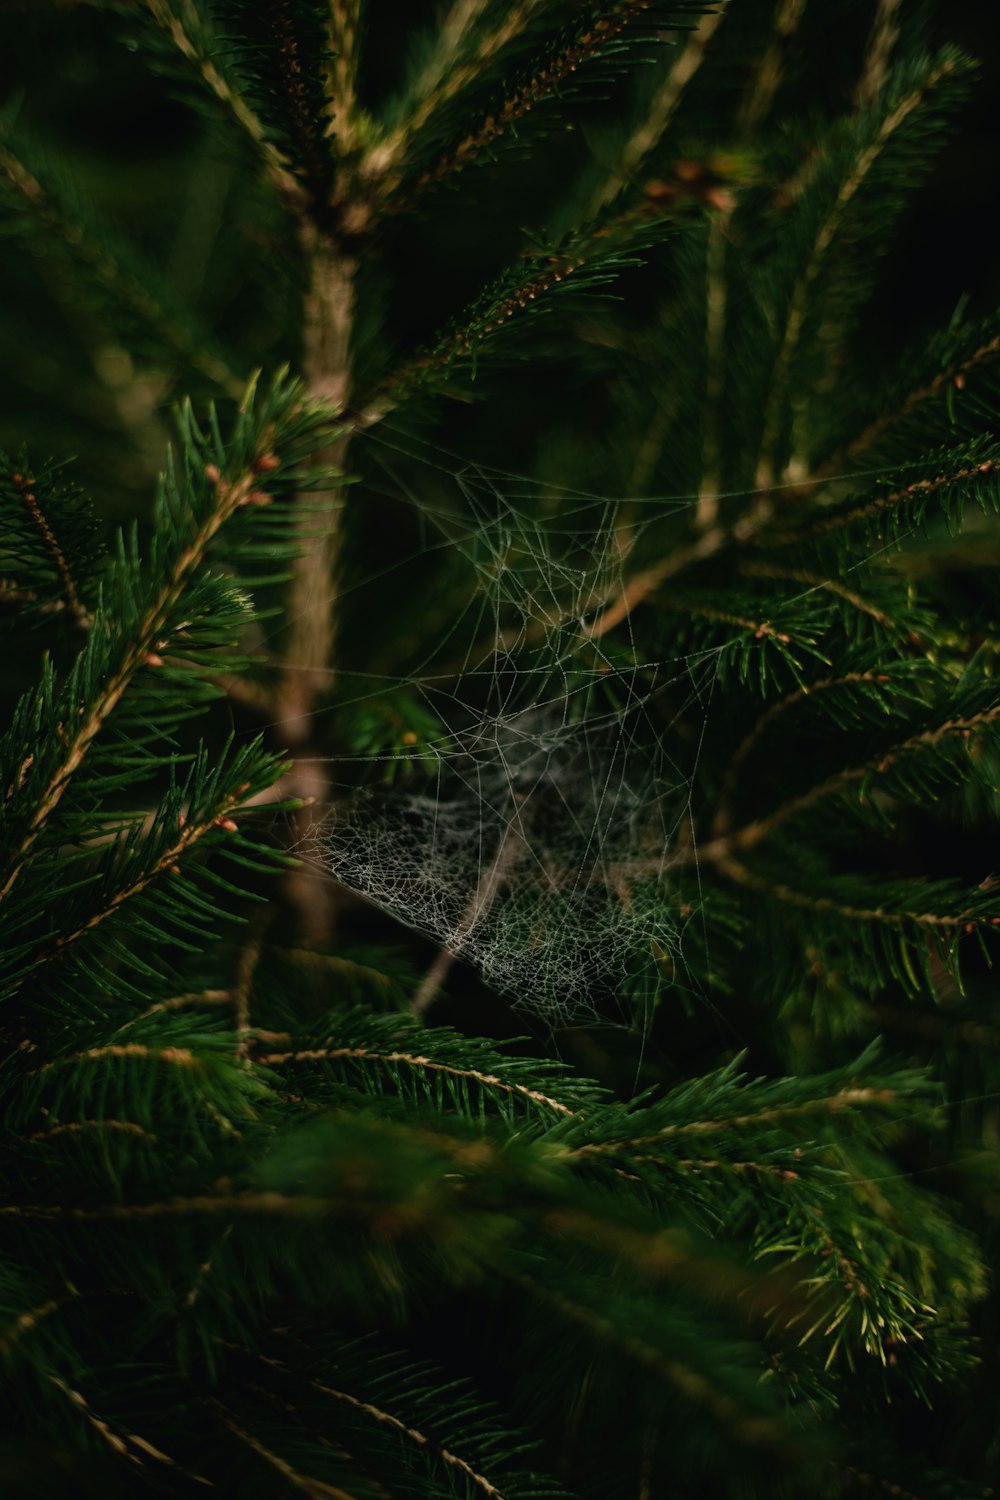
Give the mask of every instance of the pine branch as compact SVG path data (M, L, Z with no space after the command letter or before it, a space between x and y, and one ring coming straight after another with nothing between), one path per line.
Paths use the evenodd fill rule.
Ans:
M249 105L216 60L219 49L216 37L206 26L204 18L193 0L142 0L146 12L256 151L281 201L297 214L301 214L304 207L304 192L291 170L284 154L271 138L261 118Z
M1000 717L1000 704L966 715L958 715L880 751L864 764L846 767L781 805L771 813L757 819L731 834L701 845L697 852L697 859L713 862L749 850L770 837L778 828L822 802L859 784L863 786L873 778L885 775L912 756L937 749L955 739L966 741L971 734L992 724Z
M987 367L1000 357L1000 334L993 334L981 340L974 340L970 349L960 352L925 382L908 390L899 402L880 403L882 410L860 433L818 465L809 476L789 488L788 495L792 499L811 494L819 486L833 481L842 471L853 469L863 457L877 447L893 431L902 427L926 405L965 385L968 376L983 367Z
M245 397L232 450L227 450L217 429L209 441L198 431L188 408L181 413L185 471L180 489L176 470L169 470L160 493L161 537L155 541L153 561L147 578L135 554L123 554L113 575L113 591L101 604L86 644L58 698L54 698L51 684L19 711L26 720L53 713L64 728L19 780L3 812L13 833L0 900L8 898L40 836L91 756L92 748L125 697L144 673L162 671L168 649L199 663L205 645L218 646L220 628L227 632L234 617L246 616L247 601L221 579L204 581L200 598L194 583L220 533L242 510L257 514L273 501L262 483L274 490L286 485L273 444L288 440L291 473L304 436L308 450L324 419L320 408L303 408L300 389L278 380L253 413L253 387ZM233 463L233 472L224 474L218 461L205 461L209 453L223 464ZM184 684L190 692L196 683L188 673Z
M527 1065L477 1041L461 1037L445 1028L428 1029L399 1016L377 1019L360 1010L339 1015L337 1041L327 1036L314 1045L261 1054L254 1060L267 1067L314 1063L329 1065L334 1074L366 1082L366 1073L380 1074L403 1087L403 1077L410 1075L406 1090L417 1089L429 1101L439 1102L444 1086L453 1107L470 1118L481 1118L485 1101L493 1101L505 1118L516 1119L515 1105L540 1106L539 1117L548 1123L553 1115L575 1117L601 1096L601 1091L584 1080L571 1079L563 1069L550 1065L542 1071L535 1060ZM409 1033L420 1047L404 1048L398 1042ZM522 1082L522 1073L533 1082Z
M189 310L176 305L168 290L152 267L137 263L135 252L118 241L77 198L57 189L53 181L47 187L23 161L11 145L0 142L0 180L5 181L22 210L27 210L44 234L46 251L56 244L84 276L98 285L111 304L149 330L164 347L173 351L215 388L238 398L246 383L212 347L212 339L202 330L192 328ZM5 135L13 137L9 125L5 125Z
M307 1496L312 1500L359 1500L355 1496L337 1486L332 1485L297 1470L286 1460L263 1444L257 1437L246 1431L220 1403L216 1402L215 1406L225 1427L281 1477L290 1488Z
M976 923L971 907L957 914L906 909L896 910L884 905L863 906L840 900L827 894L813 893L770 878L752 870L736 858L726 853L716 856L714 863L721 873L738 885L771 897L780 902L813 913L829 913L849 921L876 924L903 929L914 927L934 933L955 934L968 931ZM994 918L987 916L979 920L993 926Z
M365 402L358 422L363 429L382 419L389 411L420 394L442 388L456 372L465 369L475 378L480 354L485 348L497 359L503 334L513 344L524 314L533 319L556 306L610 283L623 271L637 264L643 247L661 238L668 230L663 222L648 224L622 248L598 232L583 232L563 245L533 254L526 268L514 267L487 289L428 350L401 364Z
M268 139L274 143L301 188L289 205L304 209L314 224L329 228L335 165L329 143L331 100L327 92L331 14L326 0L274 0L265 10L244 0L222 0L218 7L220 27L225 27L229 53L228 65L242 92L248 97Z
M94 512L74 487L58 483L59 469L49 465L32 474L25 455L17 466L0 454L0 509L6 522L0 545L0 570L4 574L3 593L10 603L22 606L26 614L65 611L77 628L86 631L92 623L92 611L87 601L94 597L105 557Z
M984 458L978 462L965 464L929 479L919 479L857 505L851 506L809 523L801 530L774 531L747 538L757 545L786 545L808 538L824 536L861 523L882 523L881 518L889 512L891 525L898 527L908 519L920 521L931 496L940 497L945 515L960 521L965 494L971 491L981 501L996 506L998 492L995 477L1000 471L1000 464L992 458Z
M787 49L800 23L806 8L806 0L780 0L775 9L772 36L755 70L740 111L740 130L746 137L758 128L769 112L781 81Z
M317 1379L313 1379L308 1382L310 1388L323 1396L352 1407L377 1423L388 1428L419 1448L429 1450L445 1464L467 1478L478 1491L496 1500L504 1500L502 1492L468 1462L444 1446L436 1444L427 1434L408 1424L392 1413L347 1391L337 1389ZM257 1358L266 1365L287 1374L292 1374L283 1362L272 1357L259 1354Z
M514 131L530 112L558 94L586 64L596 58L610 58L613 44L649 9L650 0L619 0L599 7L540 68L504 98L438 160L409 180L397 171L395 180L384 183L381 213L392 215L407 212L427 193L436 190L489 152L497 141Z
M739 742L733 754L719 793L718 808L713 824L713 834L720 836L726 833L730 825L732 799L735 792L739 775L745 763L776 723L780 723L784 715L820 695L864 684L872 693L857 702L871 703L883 714L889 710L896 694L902 685L887 672L857 671L811 681L772 703L756 721L749 733Z
M860 150L841 181L831 204L819 221L809 252L799 272L782 321L763 419L757 477L759 490L782 480L777 450L782 412L786 400L788 379L805 327L813 292L824 269L826 259L855 201L883 155L913 116L945 81L958 73L959 59L950 52L924 71L913 87L906 90L888 107L866 145L859 139Z
M901 0L879 0L867 43L863 71L855 92L855 101L858 107L870 107L884 84L889 71L892 53L900 33L901 24Z
M566 1293L546 1286L534 1277L522 1274L516 1281L538 1303L551 1309L564 1319L583 1328L599 1348L615 1350L630 1363L635 1362L677 1394L685 1403L708 1409L719 1425L742 1445L775 1449L785 1447L789 1435L779 1422L772 1417L748 1411L720 1384L716 1384L700 1371L665 1351L637 1328L630 1328L621 1305L614 1308L614 1317Z
M439 113L463 91L475 85L509 44L520 37L548 0L518 0L498 24L482 36L467 60L461 60L466 38L479 16L488 6L490 0L454 0L437 33L435 50L413 83L414 106L395 129L372 147L362 167L362 175L367 178L398 177L402 160L419 145L421 136Z
M591 198L586 217L591 220L630 183L634 181L668 129L683 99L685 91L702 66L715 33L726 15L725 6L702 16L695 31L690 34L652 99L640 123L634 127L619 153L613 169Z

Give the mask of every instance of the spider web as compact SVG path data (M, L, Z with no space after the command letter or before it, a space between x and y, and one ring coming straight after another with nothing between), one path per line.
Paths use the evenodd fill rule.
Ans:
M472 964L492 989L557 1026L594 1018L597 1006L627 995L623 1019L680 963L684 929L695 914L677 901L670 876L681 831L688 825L700 740L674 741L672 726L694 709L707 715L717 668L717 649L664 661L643 660L629 637L612 642L589 631L602 608L623 587L626 563L641 528L692 499L659 500L654 508L568 490L554 492L522 477L455 460L420 440L380 434L366 438L367 454L390 492L414 506L428 533L423 553L439 548L465 581L427 656L400 681L416 697L429 730L415 744L337 760L336 800L315 826L307 855L343 885L434 942L441 954L414 999L417 1010L430 1002L453 959ZM414 464L433 473L433 486L414 481Z

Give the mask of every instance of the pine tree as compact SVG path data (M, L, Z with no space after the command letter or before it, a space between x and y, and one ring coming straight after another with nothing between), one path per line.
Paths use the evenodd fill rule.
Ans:
M331 1497L984 1496L995 1464L996 1017L989 970L1000 912L990 841L997 819L995 540L999 323L967 310L900 352L870 336L880 266L907 198L976 84L971 60L929 42L934 14L916 1L461 0L410 9L360 0L144 0L4 16L34 87L7 98L0 125L6 356L21 378L2 426L0 557L8 720L0 747L0 983L4 1004L0 1323L3 1494L300 1494ZM114 127L148 95L165 134L124 164L74 144L62 111L84 102Z

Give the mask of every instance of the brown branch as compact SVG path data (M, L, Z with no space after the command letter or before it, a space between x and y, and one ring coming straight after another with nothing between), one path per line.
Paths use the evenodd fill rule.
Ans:
M302 545L293 565L287 616L289 630L274 703L275 733L295 758L287 779L290 794L299 801L292 836L299 844L309 841L316 807L328 805L331 796L328 766L312 742L312 710L320 696L331 689L335 679L332 667L337 639L337 574L342 542L343 490L339 487L321 493L305 492L297 521ZM303 372L310 395L340 408L349 400L357 260L334 239L312 228L302 235L309 279L303 314ZM329 938L333 923L335 886L318 871L302 862L288 876L287 887L303 940L317 947ZM315 455L315 467L344 473L353 427L347 425L333 444ZM324 509L326 529L317 536L314 510L317 503Z
M307 1382L311 1389L349 1405L405 1436L416 1445L434 1452L446 1464L456 1469L493 1500L504 1500L503 1494L467 1462L420 1431L403 1422L391 1413L351 1394L332 1387L314 1378L309 1378ZM286 1375L291 1373L285 1363L277 1358L252 1351L253 1359ZM224 1347L244 1356L250 1352L226 1340L218 1339Z
M11 482L17 491L30 518L51 557L61 583L66 606L78 627L85 630L89 628L93 617L81 600L65 555L45 516L33 487L34 481L29 477L16 472L11 475Z
M342 1489L296 1470L292 1465L269 1449L255 1437L240 1426L230 1414L217 1402L212 1402L225 1426L282 1477L290 1486L315 1500L359 1500L356 1496Z
M830 533L861 521L871 519L887 509L892 509L911 500L923 499L948 487L970 481L983 480L1000 472L1000 464L990 459L974 466L968 466L949 474L940 475L933 479L919 480L890 493L878 496L848 511L832 515L807 528L772 534L768 539L769 543L780 545Z
M649 1135L608 1142L594 1142L563 1149L562 1156L572 1159L597 1155L627 1154L640 1147L657 1144L667 1138L689 1134L705 1134L768 1125L790 1118L800 1118L818 1114L838 1115L843 1109L870 1106L884 1106L895 1101L899 1095L891 1089L852 1085L822 1098L775 1106L743 1114L723 1116L715 1119L694 1121L667 1125Z
M66 599L42 600L36 591L23 588L12 580L0 578L0 604L16 608L34 606L42 613L55 614L64 611L67 607Z
M58 935L44 952L54 954L61 953L109 918L125 904L143 891L163 874L173 871L179 860L209 833L218 828L234 831L236 826L230 815L241 807L239 795L225 799L208 818L199 823L184 822L176 839L130 885L120 888L111 895L101 909L90 914L82 924L71 932Z
M329 32L331 56L327 68L327 96L330 102L330 131L335 137L339 155L343 157L355 144L358 105L357 96L357 78L360 42L361 16L361 0L330 0Z
M600 639L624 620L664 582L694 564L714 555L733 537L717 525L707 531L696 541L678 549L659 563L636 574L626 584L616 599L608 603L597 618L585 627L584 634L587 638Z
M67 1122L32 1134L26 1138L33 1142L42 1141L64 1134L73 1134L90 1130L118 1132L155 1144L158 1140L157 1136L142 1126L132 1121L110 1118L106 1119L89 1119Z
M143 1458L147 1457L176 1470L196 1483L214 1488L211 1481L177 1464L175 1460L136 1433L119 1434L102 1418L93 1411L84 1396L56 1375L49 1373L48 1380L61 1391L82 1415L88 1424L115 1453L138 1467L144 1467Z
M707 560L736 543L750 546L767 544L784 545L827 533L875 516L907 501L927 496L949 485L985 478L1000 472L1000 463L989 461L931 480L920 480L891 493L879 496L849 511L825 518L812 527L782 532L765 531L774 511L764 491L758 495L756 506L731 529L713 526L694 542L679 548L660 562L634 575L585 630L586 637L600 638L621 623L664 582L700 562ZM821 482L822 476L819 470L811 479L796 486L780 486L790 496L807 493L809 487ZM860 595L851 594L832 580L823 580L823 584L858 607L863 607Z
M289 0L271 0L261 12L274 40L274 56L301 169L308 183L311 197L310 209L316 219L323 220L327 214L332 176L332 160L326 144L326 134L322 119L317 119L303 72L302 46L296 28L296 10Z
M931 730L924 731L887 749L872 760L862 765L844 768L767 814L732 834L714 840L691 852L689 860L705 860L717 864L737 852L753 848L786 822L824 800L867 778L885 773L906 756L938 745L954 735L965 737L1000 717L1000 704L973 715L953 719Z
M740 861L729 855L719 855L714 862L719 872L736 884L805 910L816 912L828 912L852 921L873 922L903 928L911 924L926 928L930 931L954 931L970 926L967 915L952 916L911 911L893 912L882 907L864 908L841 902L831 897L814 895L780 882L771 881L751 870Z
M525 1085L510 1082L475 1069L464 1069L419 1055L399 1051L383 1052L364 1047L324 1047L267 1054L256 1059L261 1065L272 1067L288 1062L329 1061L352 1059L431 1070L454 1077L472 1080L484 1087L496 1088L543 1105L562 1115L573 1116L580 1113L565 1104Z
M475 1487L492 1500L504 1500L502 1492L467 1462L449 1449L436 1443L421 1431L408 1425L387 1411L348 1393L329 1386L319 1380L310 1380L309 1384L314 1389L334 1399L348 1404L403 1435L417 1446L431 1450L447 1465L464 1475Z
M890 680L886 674L869 672L852 672L840 676L817 680L798 689L771 704L758 719L734 752L720 791L718 811L713 824L713 833L720 836L729 828L728 813L738 772L748 756L778 718L816 694L859 683L883 684Z
M508 825L501 838L496 853L480 879L470 901L457 926L428 969L414 994L411 1004L415 1015L423 1015L430 1007L456 958L460 955L466 939L483 918L487 916L504 885L509 871L524 850L524 838L518 814Z
M901 0L879 0L868 39L863 70L855 92L855 103L860 108L867 108L871 106L884 82L888 71L893 49L899 36Z
M124 1023L117 1029L119 1033L154 1015L197 1004L217 1005L233 1003L231 991L227 989L207 989L200 991L193 991L173 996L152 1005L148 1009Z
M787 50L805 10L806 0L780 0L775 13L772 37L754 73L740 112L740 126L743 136L751 135L768 114L781 81Z
M704 1406L729 1427L738 1440L753 1446L776 1446L785 1435L774 1419L746 1414L734 1399L714 1387L705 1375L670 1357L635 1333L625 1332L611 1319L561 1293L543 1287L532 1278L523 1274L513 1278L533 1296L554 1308L564 1316L584 1326L593 1334L619 1347L631 1358L647 1366L689 1400Z
M170 1045L156 1048L139 1043L111 1043L78 1052L51 1060L31 1072L26 1076L34 1077L62 1067L85 1061L102 1061L108 1059L147 1059L173 1066L192 1068L200 1067L200 1060L189 1048L181 1048Z
M10 1357L16 1344L39 1324L65 1304L75 1299L78 1294L74 1293L69 1296L48 1299L46 1302L23 1312L13 1319L0 1334L0 1360L7 1361Z
M899 630L890 616L855 591L850 589L839 580L812 573L807 570L788 567L781 567L764 563L746 563L741 565L741 572L748 576L788 580L833 593L857 610L873 619L886 630Z
M78 1221L105 1220L135 1220L216 1215L277 1217L311 1220L329 1216L342 1206L338 1199L300 1194L286 1194L274 1191L247 1191L240 1193L201 1194L142 1204L110 1203L95 1208L67 1207L58 1205L12 1204L0 1205L0 1214L13 1217L57 1221L63 1219Z
M539 298L589 263L584 256L555 255L548 258L545 269L512 290L485 313L482 321L472 322L450 333L433 349L415 357L398 368L369 399L359 421L360 427L367 427L380 420L402 397L411 385L427 372L445 371L455 358L471 354L482 341Z
M831 455L807 477L791 487L790 494L794 497L807 495L817 486L835 479L840 471L855 464L860 457L877 443L885 433L903 422L921 405L940 396L980 365L988 362L1000 355L1000 333L980 345L969 354L955 361L927 382L908 393L899 406L881 413L852 441Z

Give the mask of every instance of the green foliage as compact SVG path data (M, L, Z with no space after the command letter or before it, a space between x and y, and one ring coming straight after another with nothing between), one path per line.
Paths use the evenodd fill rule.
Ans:
M151 91L190 203L171 240L140 191L117 193L97 140L78 148L13 95L0 118L0 273L63 350L62 307L77 309L75 356L41 380L38 411L0 461L0 582L8 721L0 745L0 988L3 1052L0 1488L6 1493L493 1497L985 1495L996 1466L997 1007L990 976L1000 909L992 863L998 812L996 318L960 305L948 328L888 357L866 335L899 213L977 82L974 66L952 47L926 53L921 5L674 4L472 0L395 14L354 0L149 0L59 12L56 75L72 51ZM88 429L100 505L85 499L52 434ZM152 500L140 490L160 441L164 393L189 386ZM474 972L471 941L500 913L511 949ZM362 823L354 871L327 853L344 808ZM252 344L302 372L242 383ZM555 951L587 1016L570 1027L546 956ZM47 75L30 44L44 24L24 17L25 76ZM453 909L456 869L469 852L474 877ZM107 545L107 509L131 520Z

